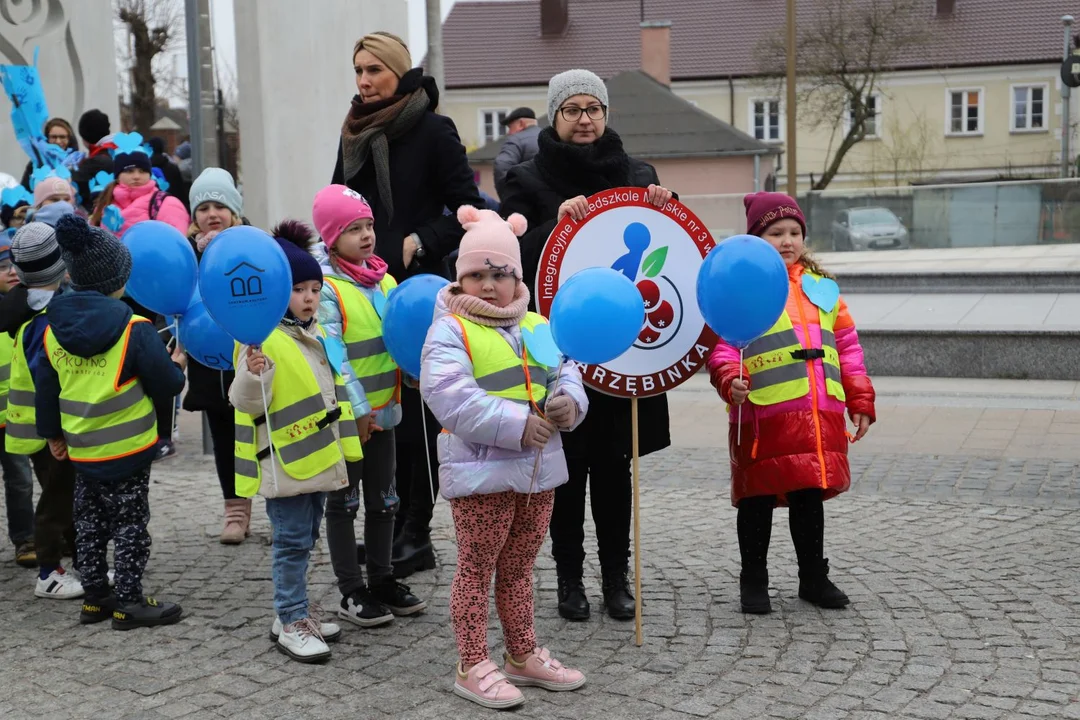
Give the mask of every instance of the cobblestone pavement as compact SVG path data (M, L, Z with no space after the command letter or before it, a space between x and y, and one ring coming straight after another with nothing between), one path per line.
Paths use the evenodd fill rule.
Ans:
M737 606L738 557L723 449L677 447L643 460L642 526L645 646L635 647L632 625L601 618L597 567L586 581L595 615L588 623L568 624L555 613L555 572L546 547L536 570L540 642L587 673L589 683L579 692L559 695L531 689L517 716L532 718L806 718L811 719L1080 718L1080 499L1076 461L870 452L854 452L855 491L827 504L827 545L836 582L854 601L846 611L821 611L796 599L796 570L783 511L777 513L772 555L773 615L743 616ZM252 540L236 548L216 543L222 506L211 464L188 441L180 458L154 467L152 497L154 549L145 582L148 592L183 603L187 619L173 627L117 633L105 625L79 626L77 603L32 599L33 572L13 566L11 545L0 539L0 615L7 621L0 651L0 718L466 718L495 716L450 694L455 651L448 619L448 595L455 555L447 506L440 502L434 524L440 567L409 579L414 591L432 601L427 614L375 630L348 629L324 666L301 666L277 652L267 638L271 617L268 524L258 499ZM310 593L330 609L338 600L327 555L320 550L311 574ZM489 634L496 658L502 650L496 621Z

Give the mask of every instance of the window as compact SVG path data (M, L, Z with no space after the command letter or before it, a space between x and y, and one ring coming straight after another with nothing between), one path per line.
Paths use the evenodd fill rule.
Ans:
M867 97L865 101L868 115L865 125L866 132L865 136L867 139L880 137L879 132L879 120L881 113L881 96L877 94L872 94ZM854 123L855 117L855 103L853 99L849 105L849 110L845 122L845 134L849 131Z
M961 90L951 90L947 92L948 105L946 135L980 135L983 131L983 110L982 106L983 94L982 89L963 89Z
M781 111L779 99L759 99L750 101L750 125L752 129L752 134L756 139L768 142L781 141Z
M1039 132L1047 130L1046 113L1046 100L1048 92L1048 85L1036 85L1032 86L1012 86L1011 127L1012 132Z
M479 111L481 144L486 144L496 139L503 137L506 133L506 129L502 122L509 113L509 109L485 109Z

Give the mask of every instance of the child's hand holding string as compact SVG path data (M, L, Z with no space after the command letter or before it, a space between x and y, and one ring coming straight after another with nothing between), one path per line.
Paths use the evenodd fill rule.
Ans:
M857 429L856 433L851 440L852 443L857 442L863 438L868 431L871 424L870 416L860 413L855 413L851 418Z
M258 349L250 345L247 352L247 365L250 372L256 375L261 375L267 366L266 356Z
M750 386L748 381L742 378L738 378L731 381L730 386L731 403L737 406L743 404L746 400L750 392Z
M539 416L530 414L527 419L522 437L522 446L541 449L545 446L556 430L555 426L550 423Z
M547 419L557 427L565 429L572 427L577 417L577 407L573 399L565 395L561 395L551 399L546 405L545 410L545 415Z

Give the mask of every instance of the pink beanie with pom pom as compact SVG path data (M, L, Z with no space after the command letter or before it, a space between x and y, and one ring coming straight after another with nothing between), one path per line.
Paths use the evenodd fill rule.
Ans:
M458 280L469 273L491 269L502 270L513 275L517 280L522 280L522 266L518 239L527 230L527 222L523 215L515 213L505 220L492 210L481 210L469 205L463 205L458 209L457 218L466 231L460 244L456 267Z

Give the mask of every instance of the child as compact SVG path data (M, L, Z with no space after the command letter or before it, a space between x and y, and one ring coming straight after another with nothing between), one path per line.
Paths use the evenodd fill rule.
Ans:
M177 348L169 356L148 319L135 315L121 300L133 266L129 250L109 232L89 226L83 218L68 214L58 220L55 234L69 272L72 291L63 293L48 307L44 345L48 360L37 368L37 433L48 440L51 453L58 461L71 461L75 467L75 508L78 556L86 595L79 621L85 625L112 618L112 629L122 630L177 623L183 614L179 605L143 596L142 577L149 555L149 477L158 437L152 399L177 395L183 390L186 356ZM109 592L107 549L110 540L114 543L115 595Z
M7 453L3 446L6 425L7 405L13 349L13 337L6 333L0 333L0 463L3 473L9 539L15 548L15 562L22 567L37 567L37 557L34 542L34 522L33 481L27 456ZM12 263L11 240L5 235L0 235L0 294L5 295L18 284L18 278Z
M382 320L373 303L377 294L385 298L398 283L387 272L387 263L374 254L375 244L373 212L361 195L343 185L330 185L315 196L312 216L328 251L318 321L348 359L344 372L365 455L363 462L349 465L350 487L330 495L326 504L327 539L342 598L338 616L362 627L373 627L390 622L394 616L414 615L426 609L427 604L412 594L409 587L394 580L391 562L395 513L399 504L395 486L395 426L401 421L400 396L401 374L382 342ZM366 586L358 561L354 523L363 486L365 551L370 590Z
M80 581L62 568L61 557L76 549L73 515L75 472L71 461L55 459L36 427L35 395L36 380L42 366L48 365L44 344L45 331L48 324L45 312L48 305L59 296L66 269L53 227L41 222L29 222L17 232L12 244L12 256L20 286L9 291L0 304L0 329L12 335L13 345L5 440L7 454L29 456L41 490L35 513L35 545L39 568L35 597L50 599L75 599L85 594Z
M189 214L181 201L160 190L153 178L150 158L144 151L138 150L129 153L117 152L113 159L113 172L115 180L106 187L98 198L90 219L92 225L100 226L106 209L111 204L115 204L121 212L123 223L116 235L120 238L133 225L144 220L157 220L170 224L182 233L186 233L189 223Z
M209 427L216 469L224 501L224 525L218 541L224 544L241 544L250 534L251 498L238 498L235 489L234 440L234 411L229 403L228 394L235 372L205 366L198 362L190 362L188 368L188 389L183 401L184 410L204 413ZM206 168L192 184L189 197L192 213L192 223L186 235L199 260L210 242L221 232L231 227L242 225L243 202L230 173L220 168Z
M531 357L522 335L547 323L540 315L527 312L529 293L523 281L518 237L524 233L527 221L516 213L505 222L494 212L463 205L456 214L465 230L457 263L457 282L443 289L438 296L435 319L422 353L421 394L445 429L438 438L440 488L450 503L458 544L458 562L451 590L451 617L461 658L455 673L454 693L488 708L509 708L525 702L516 686L538 686L554 692L582 687L585 675L562 665L537 644L534 630L532 576L534 562L548 529L556 487L567 482L568 473L559 430L574 430L584 417L588 403L578 372L572 362L557 368L544 366ZM488 592L494 572L497 611L503 626L506 651L502 672L489 658L487 644Z
M363 456L355 419L339 369L332 367L316 317L323 277L319 264L308 250L312 237L299 222L285 221L272 232L288 259L294 285L288 309L278 326L260 348L239 345L235 358L236 376L228 395L236 410L236 488L239 495L247 498L258 492L266 498L266 510L272 526L272 572L276 617L270 634L280 651L299 662L319 662L331 657L327 644L340 638L341 628L310 615L306 586L307 563L319 531L326 494L348 486L346 463L360 460ZM269 408L269 431L273 448L269 444L264 398ZM279 417L289 424L279 427Z
M812 290L819 283L834 283L809 254L805 245L806 221L794 198L778 193L757 193L745 196L748 232L762 237L780 252L788 268L789 292L786 310L774 327L746 348L741 370L739 350L721 341L708 360L711 378L722 399L734 406L751 403L743 412L742 443L738 442L737 408L731 407L729 437L732 473L732 502L738 509L737 525L742 567L740 578L741 607L744 613L764 614L772 611L768 592L767 554L775 505L789 505L789 525L799 564L799 597L823 608L844 608L850 601L828 578L829 565L823 550L823 501L849 489L848 442L861 439L875 419L874 391L866 371L856 329L842 298L830 302ZM845 408L858 430L854 438L846 433Z
M34 220L37 220L36 213L42 208L55 203L63 202L75 205L75 192L73 186L68 180L51 174L37 183L34 189Z

